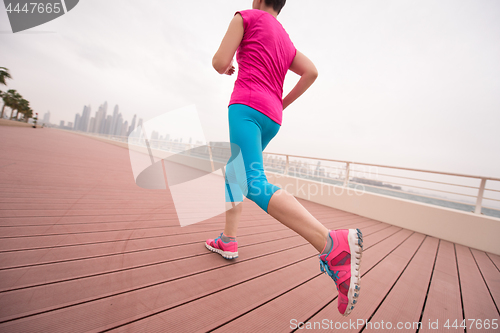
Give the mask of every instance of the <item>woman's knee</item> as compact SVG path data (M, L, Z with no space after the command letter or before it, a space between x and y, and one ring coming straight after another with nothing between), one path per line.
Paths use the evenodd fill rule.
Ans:
M267 207L271 197L276 191L280 189L280 188L274 185L267 182L267 180L257 180L249 183L248 190L246 197L255 203L265 211L267 212Z

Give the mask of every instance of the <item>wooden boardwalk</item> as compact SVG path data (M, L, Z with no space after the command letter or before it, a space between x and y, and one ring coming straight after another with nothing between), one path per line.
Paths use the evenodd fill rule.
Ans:
M364 235L361 292L358 305L347 319L337 313L336 290L332 280L320 272L317 254L312 246L262 211L253 202L245 201L239 236L239 258L230 262L205 249L204 240L219 235L224 225L224 214L197 224L181 228L168 190L144 190L135 185L126 149L77 134L51 129L0 127L0 332L90 332L99 331L134 332L291 332L300 322L319 331L363 332L380 331L390 323L394 331L423 332L465 332L463 328L452 328L466 318L467 332L499 332L491 325L500 325L500 257L349 213L301 200L305 207L329 228L360 228ZM422 322L422 328L416 328L414 322ZM403 325L402 330L395 330L399 322ZM443 327L449 319L450 330Z

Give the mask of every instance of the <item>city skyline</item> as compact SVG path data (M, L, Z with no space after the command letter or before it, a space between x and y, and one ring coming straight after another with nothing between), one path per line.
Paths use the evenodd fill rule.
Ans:
M61 120L59 124L60 128L84 132L108 135L123 136L127 136L136 129L136 120L137 122L137 127L142 126L143 121L142 117L137 120L137 114L134 114L129 126L128 120L124 121L124 117L119 110L119 104L114 105L113 114L107 114L108 106L107 100L103 104L99 105L98 109L93 117L91 117L92 109L91 105L84 105L81 114L77 112L74 117L74 122ZM46 125L56 125L50 123L50 111L48 111L44 114L42 123Z
M81 114L77 112L74 117L74 122L61 120L58 125L50 123L50 110L45 113L40 124L56 126L63 129L105 135L124 136L128 136L137 128L143 126L143 119L134 114L129 126L128 120L124 121L124 117L119 110L119 106L117 103L113 109L113 114L107 115L108 105L107 100L101 104L93 117L91 117L92 110L91 105L84 105L83 109ZM161 133L157 130L153 130L149 139L152 141L169 141L182 143L186 138L186 143L200 145L204 143L198 140L194 140L190 137L175 137L168 133Z

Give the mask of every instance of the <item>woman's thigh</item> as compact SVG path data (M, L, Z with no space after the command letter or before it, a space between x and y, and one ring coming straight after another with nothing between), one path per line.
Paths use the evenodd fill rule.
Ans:
M248 110L246 105L234 104L229 107L229 119L230 141L232 145L237 145L243 158L246 175L252 178L259 177L261 169L263 173L262 144L262 129L257 116L251 111L256 111L252 109Z

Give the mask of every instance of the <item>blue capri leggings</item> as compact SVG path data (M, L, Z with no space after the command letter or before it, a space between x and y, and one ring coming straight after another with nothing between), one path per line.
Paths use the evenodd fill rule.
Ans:
M268 205L272 195L280 188L268 182L264 172L263 157L263 151L274 136L278 133L281 126L264 114L248 106L241 104L233 104L229 106L228 114L231 149L232 155L226 166L226 202L239 202L243 201L243 195L253 201L262 209L267 213ZM230 163L239 150L243 159L244 171L242 165L237 163ZM239 173L243 177L236 177ZM235 146L240 149L234 149Z

